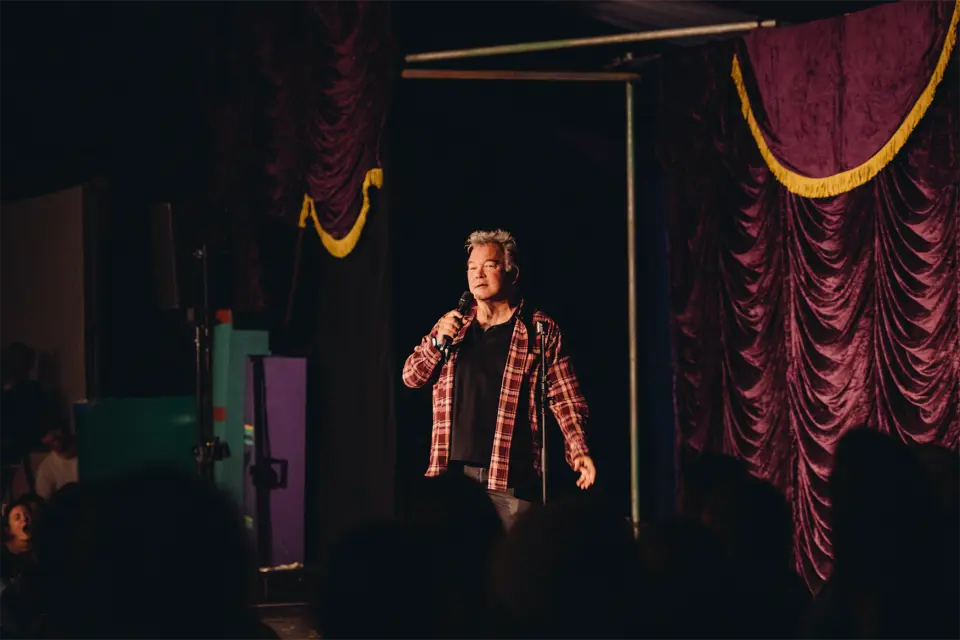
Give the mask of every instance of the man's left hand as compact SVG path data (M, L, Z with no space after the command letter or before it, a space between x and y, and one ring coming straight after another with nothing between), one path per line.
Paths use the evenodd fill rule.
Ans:
M594 484L596 477L596 469L593 461L590 456L584 455L574 459L573 466L574 471L580 472L580 476L577 482L577 486L583 490L587 489Z

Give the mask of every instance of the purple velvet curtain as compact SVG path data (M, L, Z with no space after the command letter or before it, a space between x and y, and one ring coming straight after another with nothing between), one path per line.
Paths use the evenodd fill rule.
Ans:
M317 214L322 227L335 238L343 238L356 222L362 199L361 188L366 172L380 165L379 149L392 83L390 73L389 2L315 2L310 5L318 30L314 36L320 44L319 52L325 60L326 83L318 87L315 108L307 113L306 144L310 153L306 174L307 191L316 201Z
M315 199L317 213L322 229L338 240L347 234L356 222L362 204L362 185L366 172L379 166L379 147L393 83L393 45L389 2L307 2L303 3L237 3L220 33L211 34L211 49L217 52L211 63L210 82L219 85L213 117L217 151L217 193L228 210L234 252L235 308L259 311L282 309L290 289L295 227L304 193Z
M727 43L679 55L665 62L660 150L665 170L675 351L675 396L679 440L694 449L725 452L745 459L755 473L781 488L793 505L797 567L815 589L831 572L830 515L827 482L837 439L848 429L863 424L912 442L932 442L956 448L960 432L960 326L958 257L960 253L958 71L956 52L930 109L899 154L868 183L835 197L813 200L792 194L771 175L744 119L730 71L735 50L741 58L754 109L780 160L814 178L849 168L874 153L926 80L891 67L891 85L878 84L879 68L893 60L912 60L921 68L930 51L916 43L941 42L929 32L905 41L903 36L933 23L930 11L900 3L900 10L874 13L863 37L887 48L881 58L866 58L839 34L833 21L808 26L806 41L790 30L771 32L744 45Z

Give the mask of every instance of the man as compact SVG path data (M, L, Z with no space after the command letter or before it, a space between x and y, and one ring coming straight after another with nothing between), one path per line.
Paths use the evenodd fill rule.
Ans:
M584 429L589 412L556 324L546 315L525 305L519 293L519 272L516 241L509 233L499 230L473 232L466 241L468 286L475 302L465 316L455 310L444 315L408 358L403 369L403 382L413 389L433 384L433 428L430 461L426 476L436 476L449 469L462 472L485 484L507 529L531 505L538 488L541 435L538 415L540 348L536 325L542 322L546 334L547 400L564 436L567 463L581 474L576 485L585 490L595 482L596 470L585 441ZM445 340L450 342L448 356L444 352Z
M36 479L36 492L45 500L49 500L53 494L66 485L78 481L78 460L75 439L63 426L54 426L44 436L42 442L50 451L38 468Z

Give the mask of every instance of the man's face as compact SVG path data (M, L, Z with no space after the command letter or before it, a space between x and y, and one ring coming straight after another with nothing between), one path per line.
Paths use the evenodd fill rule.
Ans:
M477 300L491 300L507 298L508 290L512 283L511 274L507 274L504 269L504 256L501 247L496 244L474 246L468 258L467 267L467 274L469 289Z

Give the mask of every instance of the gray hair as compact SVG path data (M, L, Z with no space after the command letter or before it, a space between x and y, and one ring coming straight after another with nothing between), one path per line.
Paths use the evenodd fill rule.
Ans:
M504 259L506 266L505 272L511 273L515 271L519 266L517 259L517 243L511 233L501 229L495 230L480 230L472 232L465 241L465 250L469 253L476 246L495 244L500 246L504 255Z

